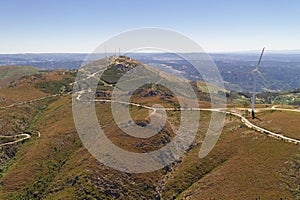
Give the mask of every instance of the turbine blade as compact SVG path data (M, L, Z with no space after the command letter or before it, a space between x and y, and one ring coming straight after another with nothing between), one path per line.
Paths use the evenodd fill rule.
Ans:
M257 74L266 82L268 82L266 78L264 77L260 71L257 71Z
M256 70L258 70L260 64L264 53L265 48L263 48L258 62L256 66Z

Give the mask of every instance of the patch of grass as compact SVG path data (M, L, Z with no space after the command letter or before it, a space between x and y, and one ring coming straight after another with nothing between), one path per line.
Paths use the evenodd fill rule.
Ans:
M104 72L101 77L102 80L109 84L116 84L121 77L125 73L116 66L111 66L111 67L104 71Z
M1 156L2 157L1 161L0 170L0 178L2 178L6 173L9 168L15 161L14 157L18 149L16 146L10 146L6 147L2 147L1 151L3 152ZM6 158L3 158L4 157Z
M228 159L223 163L201 178L193 183L176 198L181 199L185 198L198 199L249 199L253 198L262 199L294 199L296 195L292 193L289 187L295 188L296 182L292 177L296 176L297 172L293 172L287 176L283 175L281 171L290 171L290 167L285 164L290 162L300 149L297 145L286 143L276 139L267 137L261 134L245 128L240 128L234 124L230 126L226 126L221 138L213 150L208 156L208 158L215 154L218 160L226 155L229 155ZM213 164L216 158L212 158L211 164ZM205 167L210 166L206 164Z
M52 81L42 82L36 84L35 87L42 90L43 92L53 94L63 93L67 92L71 92L73 88L72 89L72 84L74 81L74 79L70 78L64 78L64 79L56 81Z
M273 110L269 111L262 111L256 114L257 119L253 119L255 120L249 119L249 120L255 124L266 129L283 135L289 137L296 139L300 139L300 131L299 133L300 127L300 122L299 124L300 117L300 113L298 112L284 111L278 111Z

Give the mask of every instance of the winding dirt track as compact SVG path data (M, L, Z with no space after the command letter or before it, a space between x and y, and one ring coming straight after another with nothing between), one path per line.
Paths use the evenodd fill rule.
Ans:
M299 140L282 135L265 129L257 126L252 123L240 114L236 113L232 111L226 111L225 109L221 108L212 109L200 108L181 108L178 110L201 111L222 112L228 114L228 115L232 115L240 118L243 123L248 127L254 130L265 134L274 138L282 140L286 142L290 142L296 144L300 144L300 140ZM106 102L117 103L135 106L153 110L155 114L156 110L163 110L168 111L172 110L174 111L179 109L171 108L156 108L138 104L136 103L125 102L112 100L106 100L102 99L100 100L94 100L94 102ZM289 111L294 112L300 112L300 110L296 109L288 109L276 108L276 106L271 107L273 108L265 108L257 109L258 111L269 110ZM247 110L249 109L241 108L232 108L232 110Z
M12 136L0 135L0 138L21 138L14 141L9 142L0 144L0 147L7 146L5 145L10 145L26 140L31 138L31 135L26 133L21 133L23 134L14 135ZM26 101L22 102L14 103L10 105L6 106L0 107L0 109L4 109L11 108L11 107L23 105L35 102L49 98L57 96L61 95L60 94L56 94L54 95L43 97L36 99ZM37 133L38 137L40 137L40 133L38 130Z
M0 138L21 138L14 141L9 142L0 144L0 147L8 145L10 145L26 140L31 138L31 135L23 133L24 134L20 134L12 136L0 136Z
M35 102L49 98L61 95L59 94L54 94L54 95L43 97L36 99L25 101L11 104L11 105L0 107L0 109L5 109L10 108L16 106L23 105Z
M257 126L251 123L251 122L241 115L237 113L231 112L225 112L228 114L233 115L239 117L244 124L248 127L262 133L266 134L268 136L274 137L274 138L282 140L286 142L290 142L296 144L300 144L300 140L295 139L287 137L283 135L276 133L273 132ZM269 110L273 110L275 109L271 109ZM293 110L288 110L291 111ZM276 108L275 110L277 110ZM297 110L296 112L298 112Z
M153 114L155 114L157 110L174 111L178 110L201 111L221 112L225 112L227 114L239 117L244 124L248 127L262 133L275 138L280 139L286 142L290 142L296 144L300 144L300 140L295 139L284 136L265 129L257 126L253 124L244 117L241 115L232 111L227 111L223 109L217 109L219 108L214 109L198 108L182 108L178 109L172 108L159 108L151 107L135 103L118 101L106 99L100 99L98 100L94 100L94 102L104 102L117 103L135 106L153 110ZM15 138L22 137L19 139L14 141L1 144L0 143L0 147L17 143L31 138L31 135L24 133L23 134L19 134L14 136L1 136L0 134L0 138ZM5 109L10 108L16 106L23 105L34 102L53 97L58 96L61 94L56 94L54 95L48 96L32 100L16 103L7 106L1 107L0 108L1 109ZM294 112L300 112L300 110L296 109L288 109L276 108L276 106L271 107L273 108L265 108L257 109L258 111L269 110L289 111ZM232 108L232 110L247 110L249 109L241 108ZM40 132L38 132L38 137L40 137ZM76 99L79 100L80 97Z

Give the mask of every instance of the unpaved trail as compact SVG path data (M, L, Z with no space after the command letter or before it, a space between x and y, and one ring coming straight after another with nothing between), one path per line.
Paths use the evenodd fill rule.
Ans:
M0 138L16 138L21 137L21 138L14 141L9 142L0 144L0 147L8 145L10 145L26 140L31 138L31 135L26 133L21 133L23 134L20 134L12 136L0 135ZM53 95L47 96L36 99L26 101L22 102L14 103L10 105L6 106L0 107L0 109L5 109L10 108L16 106L24 105L35 102L40 101L45 99L54 97L62 95L60 94L55 94ZM39 131L37 131L37 137L39 138L41 135Z
M25 133L16 135L12 136L8 136L0 135L0 138L21 138L14 141L9 142L0 144L0 147L8 145L10 145L26 140L31 138L31 135Z
M225 112L228 114L233 115L239 117L244 124L248 127L262 133L266 134L268 136L274 137L274 138L282 140L286 142L290 142L296 144L300 144L300 140L295 139L293 138L287 137L283 135L276 133L273 132L268 130L255 125L248 120L240 114L232 112Z
M174 108L156 108L143 105L136 103L119 101L115 100L105 99L100 99L96 100L92 100L95 102L104 102L117 103L135 106L153 110L153 111L152 115L157 113L156 111L160 110L171 111L188 111L186 110L193 111L201 111L222 112L239 117L244 124L248 127L262 133L267 134L267 135L284 141L289 142L296 144L300 144L300 140L299 140L281 135L257 126L252 123L246 119L246 118L239 114L231 111L227 111L222 108L223 109L214 108L216 109L202 108L182 108L178 109ZM5 109L20 105L24 105L30 103L38 101L57 96L61 95L60 94L56 94L54 95L48 96L36 99L16 103L6 106L0 107L0 109ZM3 146L16 143L30 138L32 137L28 134L18 134L20 135L12 136L0 136L1 137L9 137L24 136L24 138L21 138L15 141L10 142L6 143L0 144L0 146ZM300 110L298 109L290 109L276 108L276 106L272 106L271 108L258 108L257 111L268 110L288 111L295 112L300 112ZM232 108L230 109L243 110L249 110L246 108ZM80 100L80 96L76 98L78 99L76 100ZM40 137L40 132L38 132L38 137Z
M34 99L26 101L14 103L10 105L6 106L0 107L0 109L5 109L10 108L16 106L23 105L35 102L49 98L58 96L61 94L55 94L53 95L47 96L36 99Z
M221 112L239 117L244 124L248 127L254 130L265 134L268 136L288 142L296 144L300 144L300 140L299 140L282 135L265 129L257 126L252 123L240 114L236 113L232 111L231 110L249 110L245 108L232 108L228 111L225 110L227 109L221 108L216 108L212 109L206 108L182 108L178 109L172 108L155 108L143 105L141 105L137 103L126 102L114 100L108 100L102 99L100 100L92 100L95 102L106 102L117 103L135 106L153 110L153 114L155 114L157 110L174 111L178 110L189 111L206 111L217 112ZM276 106L274 106L270 108L263 108L257 109L258 111L267 110L290 111L293 112L300 112L300 110L296 109L288 109L276 108Z

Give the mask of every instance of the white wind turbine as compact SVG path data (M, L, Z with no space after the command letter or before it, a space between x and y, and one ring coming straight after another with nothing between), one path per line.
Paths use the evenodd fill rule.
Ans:
M252 111L252 117L254 120L255 116L254 108L255 104L256 90L257 81L256 78L257 80L257 75L259 75L263 80L267 82L267 81L259 70L259 68L264 52L265 48L263 48L258 62L255 69L252 70L248 72L238 73L239 74L252 74L253 76L253 83L252 96L251 100L252 106L251 105ZM237 75L236 73L235 75Z
M259 70L259 68L265 49L266 48L263 48L258 62L255 69L249 72L253 74L253 85L252 98L251 103L252 101L252 108L251 106L252 112L252 119L255 119L255 114L254 110L255 102L256 92L256 88L257 76L255 75L259 75L265 82L266 80L262 74Z

